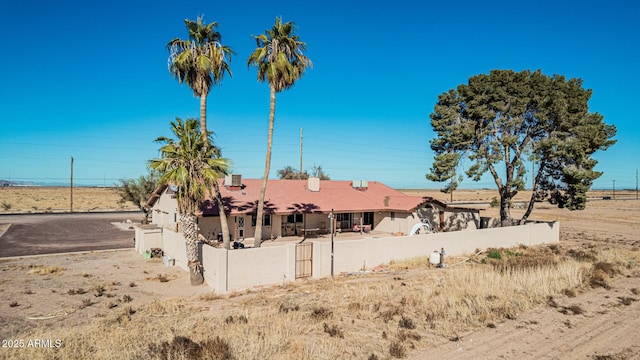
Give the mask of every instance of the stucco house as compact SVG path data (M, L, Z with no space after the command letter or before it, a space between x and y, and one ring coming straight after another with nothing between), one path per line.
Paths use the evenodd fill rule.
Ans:
M453 207L436 199L410 196L376 181L340 181L311 178L307 180L268 180L265 201L265 213L263 221L263 239L326 233L331 232L329 214L334 213L334 232L346 231L398 233L409 234L422 219L427 219L433 227L440 231L450 231L478 228L480 223L479 210ZM262 179L244 179L239 175L229 175L219 183L232 239L254 238L256 222L256 211ZM177 228L179 219L174 187L162 186L152 195L146 205L152 216L151 223L163 227ZM219 209L215 200L209 196L201 207L198 218L199 234L208 239L217 239L221 231Z

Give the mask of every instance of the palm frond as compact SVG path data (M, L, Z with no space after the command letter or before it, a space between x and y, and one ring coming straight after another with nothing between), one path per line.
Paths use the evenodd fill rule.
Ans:
M306 44L300 41L298 36L294 34L294 22L282 23L281 18L277 17L274 25L271 29L267 29L264 34L254 36L257 46L248 59L247 66L256 66L258 70L258 81L262 82L267 81L274 87L277 92L290 88L303 75L307 68L312 67L312 61L303 53L306 49Z
M161 173L160 182L166 184L172 184L178 187L177 196L180 213L193 213L204 199L207 191L216 180L226 175L228 171L228 160L220 157L220 149L214 145L209 132L203 137L199 127L199 122L195 119L188 119L183 122L179 117L171 125L171 129L176 138L159 137L157 141L165 144L160 148L161 158L154 159L149 162L151 168Z

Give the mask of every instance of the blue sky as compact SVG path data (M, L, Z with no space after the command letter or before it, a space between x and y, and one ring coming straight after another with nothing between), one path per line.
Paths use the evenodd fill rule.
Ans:
M246 59L255 47L252 37L271 27L276 16L296 23L298 35L308 46L307 54L315 65L293 88L278 95L271 174L288 165L299 167L299 131L303 127L303 169L319 164L333 179L378 181L401 188L437 188L441 185L424 180L434 158L428 144L434 135L428 120L439 94L467 81L470 76L496 69L535 70L584 79L584 87L594 89L589 108L604 115L606 122L618 126L617 144L605 152L597 153L598 170L605 172L593 187L610 188L615 179L616 188L636 188L640 127L635 110L639 97L640 5L634 1L589 2L579 1L493 2L347 1L274 2L241 1L96 1L64 0L53 2L0 0L0 24L3 46L0 68L4 69L0 91L0 179L69 183L70 158L74 156L74 184L112 185L122 178L135 178L146 173L147 160L159 156L155 137L171 135L168 124L176 117L199 117L199 103L188 87L179 85L168 73L166 43L174 37L187 38L184 19L204 15L205 22L217 21L225 44L237 51L231 62L233 74L211 92L208 101L208 127L215 132L215 142L232 161L234 173L258 179L263 173L269 103L268 85L256 82L256 69L246 67ZM465 178L462 188L496 187L488 177L477 184Z

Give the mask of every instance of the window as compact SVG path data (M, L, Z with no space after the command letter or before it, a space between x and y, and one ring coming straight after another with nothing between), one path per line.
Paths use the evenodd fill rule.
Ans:
M337 213L336 216L336 227L340 229L350 229L352 225L352 213Z
M303 221L303 214L299 213L295 213L297 214L291 214L287 216L287 223L302 223Z
M395 212L390 212L390 220L393 221L395 220Z
M337 213L336 216L336 220L339 221L350 221L352 217L352 214L350 213Z
M263 215L263 226L271 226L271 215ZM256 215L252 215L251 225L254 227L256 226Z
M373 225L374 223L374 213L372 212L365 212L364 214L364 218L363 220L365 225Z

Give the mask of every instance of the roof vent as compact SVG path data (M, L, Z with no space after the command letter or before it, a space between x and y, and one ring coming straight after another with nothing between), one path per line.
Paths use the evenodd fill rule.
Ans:
M242 185L242 176L239 174L230 174L225 176L225 181L224 185L226 186L237 187L241 187Z
M354 180L352 183L353 188L359 190L366 190L368 187L368 181L366 180Z
M313 192L317 192L320 191L320 178L316 177L312 177L308 178L308 190Z

